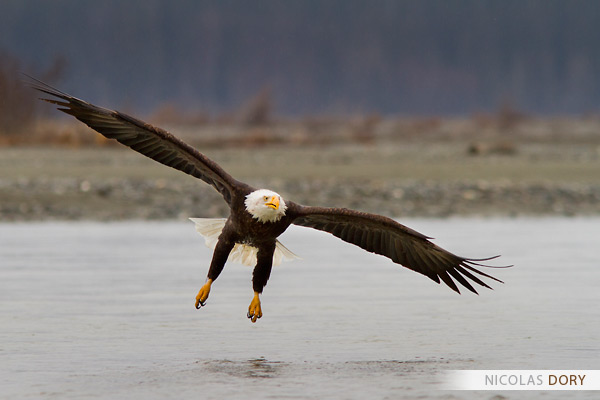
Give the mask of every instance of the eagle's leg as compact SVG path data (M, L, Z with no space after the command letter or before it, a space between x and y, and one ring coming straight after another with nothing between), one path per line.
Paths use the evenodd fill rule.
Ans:
M205 302L209 295L211 287L213 280L208 278L206 282L199 291L196 297L195 307L198 309L206 304L205 303Z
M195 306L198 309L204 305L209 295L212 283L219 275L222 271L229 255L235 243L232 241L226 238L221 234L214 251L206 282L199 291L196 297Z
M257 319L262 317L262 313L261 304L259 296L260 292L254 292L254 296L252 300L248 309L248 315L247 313L248 318L250 318L253 323L255 323Z
M273 255L275 248L275 242L268 244L264 244L258 247L257 260L257 264L254 269L253 274L253 284L254 296L249 306L247 316L253 323L263 316L261 306L260 297L259 297L267 283L272 269Z

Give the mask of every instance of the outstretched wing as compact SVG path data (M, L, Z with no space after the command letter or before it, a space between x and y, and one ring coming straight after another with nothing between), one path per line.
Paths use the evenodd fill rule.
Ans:
M42 100L58 105L58 109L73 116L104 136L113 139L154 160L200 179L213 186L230 205L235 186L240 184L217 164L195 149L161 128L155 127L142 121L120 112L102 108L64 93L34 78L28 76L32 87L58 99L50 99L42 98Z
M440 279L456 292L460 293L459 288L452 278L472 292L477 294L476 290L466 278L486 288L492 289L475 274L500 282L500 280L480 271L475 267L488 267L477 262L490 260L499 256L482 259L470 259L457 256L430 242L428 237L417 232L386 217L347 209L298 206L297 216L293 224L308 227L328 232L347 242L358 246L368 251L388 257L394 262L427 276L439 284Z

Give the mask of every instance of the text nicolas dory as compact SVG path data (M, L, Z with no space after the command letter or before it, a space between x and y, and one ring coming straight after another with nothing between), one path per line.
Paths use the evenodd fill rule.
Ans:
M549 374L545 376L541 374L534 375L508 374L491 374L489 375L485 374L485 386L540 386L546 384L552 386L556 385L565 386L579 386L583 385L586 375L578 375L573 374L569 375L559 375Z

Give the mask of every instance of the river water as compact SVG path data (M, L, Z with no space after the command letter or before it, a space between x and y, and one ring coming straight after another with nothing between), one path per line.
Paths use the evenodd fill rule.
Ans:
M460 296L423 276L344 243L327 234L293 226L280 240L303 259L276 267L262 297L264 317L252 325L245 316L251 297L251 268L229 264L214 285L206 307L196 311L193 298L204 281L211 255L191 222L47 223L0 224L0 398L5 399L179 399L189 397L208 399L395 399L399 398L476 399L530 398L531 392L473 392L448 390L445 384L449 370L478 369L600 369L600 218L484 219L456 218L441 220L408 219L401 222L436 239L436 243L460 255L479 257L502 254L496 265L515 264L513 268L491 271L506 284L493 283L494 290L481 289L479 297L467 292ZM598 392L570 392L570 397L597 398ZM545 392L543 398L564 398L565 392Z

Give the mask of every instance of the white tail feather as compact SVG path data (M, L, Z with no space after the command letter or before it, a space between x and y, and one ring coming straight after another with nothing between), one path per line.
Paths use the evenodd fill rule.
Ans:
M195 223L196 231L204 237L206 246L212 249L214 249L218 241L218 238L226 222L226 218L189 218ZM229 255L228 261L238 263L249 266L256 266L258 248L248 245L236 243ZM273 265L280 265L282 261L292 261L300 258L276 239L276 248L273 257Z

